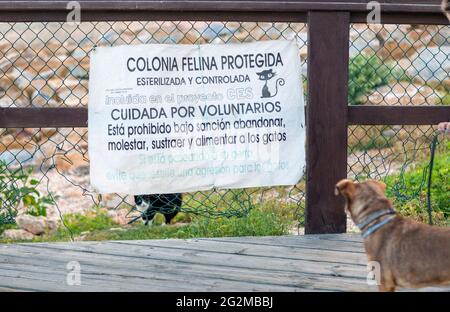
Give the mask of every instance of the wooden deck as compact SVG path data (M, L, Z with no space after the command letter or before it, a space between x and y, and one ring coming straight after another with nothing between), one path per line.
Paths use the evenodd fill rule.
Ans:
M209 239L128 241L22 244L0 245L0 291L373 291L377 288L366 284L366 258L359 235L340 234L335 235L222 238ZM79 261L81 268L81 285L71 286L67 284L67 264L72 261ZM425 290L450 290L450 288L429 288Z

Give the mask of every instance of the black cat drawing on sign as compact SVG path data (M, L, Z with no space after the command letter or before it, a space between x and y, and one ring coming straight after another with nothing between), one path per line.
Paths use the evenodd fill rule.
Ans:
M276 96L278 92L278 86L283 86L285 82L286 81L282 78L278 78L275 83L275 92L276 93L272 94L271 93L268 86L268 81L274 77L275 77L276 73L271 69L267 69L269 70L264 70L261 72L255 73L259 76L259 80L265 81L265 83L262 89L262 93L261 98L270 98Z

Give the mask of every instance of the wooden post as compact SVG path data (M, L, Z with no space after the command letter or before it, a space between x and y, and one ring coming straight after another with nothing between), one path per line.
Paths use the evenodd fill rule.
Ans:
M328 233L341 233L346 231L346 219L342 198L334 196L334 187L337 181L347 176L347 149L348 73L349 51L349 32L350 14L346 12L323 12L315 11L308 14L309 37L308 54L308 92L307 115L307 166L305 228L305 234Z

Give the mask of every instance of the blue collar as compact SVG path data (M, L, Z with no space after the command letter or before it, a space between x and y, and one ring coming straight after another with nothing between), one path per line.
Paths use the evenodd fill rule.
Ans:
M395 217L396 212L391 208L389 208L389 209L377 211L369 215L366 219L361 222L357 224L357 226L362 232L361 234L364 239L386 224L393 220ZM366 229L364 230L365 227L385 215L393 215L383 220L372 225Z
M366 238L380 228L391 221L395 218L395 215L394 215L387 218L382 221L371 226L366 230L363 232L362 233L362 237L365 238Z

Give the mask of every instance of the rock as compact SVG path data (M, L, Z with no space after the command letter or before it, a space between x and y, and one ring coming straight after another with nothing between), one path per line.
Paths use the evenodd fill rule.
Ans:
M7 134L0 138L0 152L8 151L12 152L15 151L19 152L23 150L27 151L31 154L35 153L39 148L33 138L24 134L14 132Z
M385 42L383 46L377 53L382 59L392 59L397 60L402 58L413 54L415 50L412 43L407 40L408 39L404 39L399 42L391 40L392 41Z
M433 88L419 84L417 84L406 82L393 82L391 84L377 88L373 93L369 95L366 104L375 105L436 105L440 100L439 95Z
M116 228L110 228L109 231L114 231L118 232L122 231L126 231L127 230L123 228L119 228L115 227Z
M448 27L442 26L444 27L439 27L437 32L434 35L432 39L432 42L438 46L450 46L450 27Z
M85 166L88 164L87 151L87 130L79 128L62 128L54 132L50 131L42 134L38 142L39 150L33 155L35 160L36 165L43 166L43 168L48 168L54 166L60 171L67 171L67 170Z
M0 70L1 70L5 73L6 73L15 67L15 65L16 61L20 59L20 54L16 51L13 52L3 56L3 53L0 52L0 55L2 55L0 62Z
M415 50L429 43L433 36L431 35L438 30L425 27L412 27L409 25L391 25L387 24L383 25L375 24L355 24L351 26L350 35L351 40L350 51L350 57L360 53L371 53L376 52L381 58L398 60L406 55L412 55Z
M84 241L84 240L86 237L86 235L82 235L84 236L80 236L74 237L74 241L76 242L80 241Z
M89 67L89 57L87 52L81 48L77 48L73 53L64 60L64 65L68 70L71 76L78 78L83 78L83 79L88 77Z
M393 130L393 129L389 129L382 132L382 133L384 137L391 138L395 136L396 135L396 131Z
M121 209L119 210L108 210L107 215L109 217L116 223L120 225L127 225L130 220L130 218L126 216L129 212L129 211L125 209Z
M107 214L108 217L113 219L113 218L117 217L117 212L114 210L109 210L108 209Z
M30 82L29 86L25 89L28 95L29 93L32 106L37 107L55 107L60 106L62 101L57 95L56 90L51 86L50 86L48 81L43 79L35 79Z
M450 87L450 77L448 73L450 72L450 60L448 56L450 53L450 46L442 46L440 47L425 47L417 51L417 53L411 59L411 66L406 69L407 74L412 77L432 85L438 85L442 84L445 86Z
M66 171L70 169L73 169L86 166L88 164L88 160L85 155L74 149L67 152L69 153L59 154L55 155L55 166L61 171Z
M26 215L21 215L16 218L16 222L18 226L22 229L35 235L39 235L43 234L46 230L47 226L45 217L40 216L38 217L24 214Z
M104 196L103 196L101 205L109 209L111 209L116 211L120 211L119 210L115 208L119 208L122 203L126 203L127 201L126 197L122 198L122 197L116 194L108 194Z
M0 78L0 89L1 107L21 107L26 106L30 104L29 95L25 91L20 88L19 83L24 79L15 79L13 74L9 74Z
M78 79L70 76L63 81L59 79L55 79L49 82L50 85L57 90L58 96L63 102L65 106L75 107L78 106L87 106L88 102L88 81L84 79Z
M351 42L349 52L350 57L363 53L370 54L376 52L380 47L380 35L381 33L379 28L375 29L370 28L377 25L370 25L354 24L351 29L350 34Z
M22 229L9 229L4 231L1 237L5 239L14 240L32 240L34 237L35 236L31 233Z
M0 148L0 160L8 164L8 167L25 166L34 165L35 163L34 153L30 151L23 149L13 149L3 150ZM1 143L0 142L0 146L1 147Z
M225 28L222 23L212 23L205 26L200 32L202 35L202 37L208 41L212 41L219 37L224 38L225 40L230 38L238 31L238 27L232 27L236 25L228 25ZM259 38L264 35L264 30L261 28L255 28L255 33L251 33L254 35L254 38Z
M53 218L46 218L46 228L48 232L55 232L58 227L59 223L59 219Z
M48 79L53 76L61 77L65 77L68 73L68 69L62 64L67 56L53 56L46 60L46 66L40 71L39 75L41 78Z

